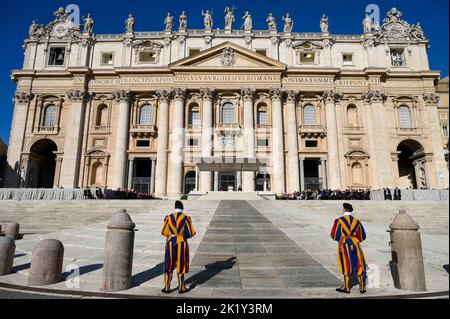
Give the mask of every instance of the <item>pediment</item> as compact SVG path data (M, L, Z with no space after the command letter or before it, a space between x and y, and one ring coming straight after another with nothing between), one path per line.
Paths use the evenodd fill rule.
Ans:
M297 42L292 45L293 49L298 50L309 50L313 51L315 50L319 50L323 49L323 45L316 42L314 42L307 40L308 41L303 41Z
M269 69L282 70L286 69L286 65L280 62L229 42L226 42L201 52L189 57L184 58L175 62L170 65L170 68L175 70L190 69L213 69L226 71L240 69L247 69L264 70Z

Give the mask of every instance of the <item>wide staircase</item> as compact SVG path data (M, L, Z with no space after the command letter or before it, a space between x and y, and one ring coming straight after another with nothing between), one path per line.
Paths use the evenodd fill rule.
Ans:
M207 194L202 196L198 199L201 200L250 200L248 201L256 200L260 200L264 199L263 197L259 196L257 192L250 192L218 191L211 191L206 193Z

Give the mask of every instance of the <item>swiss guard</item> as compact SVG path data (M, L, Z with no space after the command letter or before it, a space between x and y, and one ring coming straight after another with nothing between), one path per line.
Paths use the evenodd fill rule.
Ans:
M165 253L164 268L164 288L161 292L168 294L170 293L170 287L174 270L177 270L179 286L179 293L183 294L189 292L189 290L185 285L185 276L189 271L190 258L189 253L188 239L197 235L192 223L191 218L183 213L184 208L181 201L176 201L175 206L175 212L165 217L164 225L162 231L162 235L167 238Z
M344 293L350 293L350 276L351 276L356 274L361 294L366 292L365 282L366 278L366 264L365 257L360 245L366 238L366 234L362 223L352 215L353 207L347 203L343 204L344 215L334 221L333 227L331 231L331 235L332 239L338 242L338 252L337 254L339 267L344 277L344 285L341 287L336 289L336 291Z

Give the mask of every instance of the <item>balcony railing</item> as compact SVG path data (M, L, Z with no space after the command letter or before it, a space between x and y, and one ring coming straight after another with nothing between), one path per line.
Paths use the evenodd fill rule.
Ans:
M351 125L347 125L345 126L344 127L344 131L348 133L359 133L364 131L364 128L361 126Z
M94 126L94 132L92 133L109 133L110 129L110 126L108 125L98 125Z
M223 135L228 133L232 133L233 135L240 134L241 132L241 128L239 124L237 123L220 123L216 125L216 130L219 135Z
M155 125L147 125L137 124L133 124L131 129L130 132L133 137L152 137L156 136L156 134L157 130Z
M303 139L305 137L311 138L309 137L313 137L317 138L320 137L322 138L326 136L326 129L324 125L300 125L299 128L299 133Z
M316 190L322 189L323 187L323 179L314 177L314 178L309 177L305 177L304 180L305 189Z
M56 126L39 126L38 129L38 133L45 134L57 134L58 132L58 127Z
M417 128L418 127L412 128L405 128L397 127L397 134L400 135L420 135L421 133L421 129Z

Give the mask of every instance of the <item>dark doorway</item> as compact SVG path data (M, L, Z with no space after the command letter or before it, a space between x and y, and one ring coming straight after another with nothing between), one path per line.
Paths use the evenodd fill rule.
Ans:
M237 186L237 176L236 172L219 172L219 190L224 191L232 190L235 191L237 190L236 184Z
M31 187L44 188L53 188L55 179L56 157L55 153L57 150L57 146L52 140L46 139L42 139L33 144L30 150L30 160L29 160L27 184Z
M323 188L322 187L322 180L319 176L319 169L320 161L316 159L308 159L304 160L304 177L305 189L315 190Z
M270 175L265 173L258 173L256 177L256 191L270 191Z
M418 180L418 176L416 176L416 165L418 165L417 160L424 158L423 147L417 142L413 140L405 140L398 145L397 150L399 152L398 159L398 168L401 188L411 188L416 189L424 183L422 181L419 186ZM418 169L423 171L423 167Z
M185 178L185 194L188 194L195 189L196 185L196 172L194 171L190 171L186 173Z
M137 192L144 193L150 193L151 175L152 165L152 161L149 159L134 159L134 172L132 182L132 189Z

